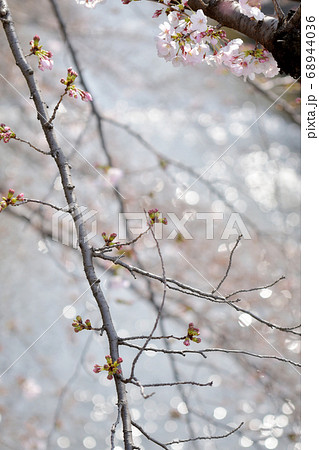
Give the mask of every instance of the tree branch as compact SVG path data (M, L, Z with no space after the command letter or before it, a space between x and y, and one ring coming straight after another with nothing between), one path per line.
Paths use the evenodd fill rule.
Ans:
M104 327L107 333L110 347L110 351L113 361L117 360L119 356L117 334L113 324L108 304L100 287L100 281L96 275L92 260L92 252L87 242L86 238L87 234L81 212L78 206L71 175L71 169L62 150L59 146L54 130L53 124L49 123L49 119L40 92L33 74L33 70L27 62L19 42L9 8L5 0L0 0L0 15L5 33L15 61L27 83L44 133L50 149L59 171L64 192L65 197L70 208L72 208L72 216L78 236L79 244L85 273L91 290L100 310ZM133 450L133 442L130 413L128 406L125 386L117 375L115 378L115 383L118 397L118 401L122 406L121 414L122 418L125 450Z

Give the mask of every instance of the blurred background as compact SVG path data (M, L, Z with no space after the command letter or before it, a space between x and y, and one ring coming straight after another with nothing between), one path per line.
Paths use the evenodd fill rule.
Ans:
M71 164L78 200L98 230L90 242L97 247L103 246L102 232L118 233L120 212L138 213L157 207L165 217L190 218L184 225L191 237L183 235L170 219L163 229L163 238L159 240L167 275L209 293L223 277L238 233L247 230L234 255L229 275L219 290L222 295L264 287L231 297L239 307L283 328L300 324L300 138L299 83L285 75L246 83L220 68L202 66L176 68L157 57L154 38L163 19L151 19L156 7L146 1L123 5L119 1L109 0L90 10L70 0L57 2L67 33L80 63L81 72L100 115L98 121L89 104L66 97L55 120L56 135ZM110 449L110 430L117 417L115 386L104 374L93 374L93 364L102 364L109 351L105 337L84 331L75 335L71 323L77 314L90 319L93 326L101 326L100 316L87 284L77 250L52 240L54 210L34 203L4 210L0 216L2 263L0 267L1 284L0 403L0 449ZM145 390L155 395L145 400L137 387L127 386L133 417L152 436L163 443L192 436L224 435L243 421L245 425L229 438L171 445L171 449L300 449L300 369L288 363L241 354L210 352L207 359L195 354L184 357L145 351L137 364L136 375L142 384L182 380L213 381L213 387L164 387ZM218 348L240 350L299 361L300 336L272 328L233 308L169 290L157 334L185 335L190 321L201 329L201 344L191 343L191 349ZM27 56L34 34L38 34L45 49L53 51L54 67L50 73L38 71L36 57L29 58L48 108L51 113L64 89L59 81L70 67L76 69L50 2L14 1L8 1L22 48ZM99 259L96 263L117 331L121 337L147 335L151 331L162 296L162 285L130 274ZM54 161L13 140L1 144L0 191L4 196L10 187L29 198L38 199L63 207L66 203ZM43 150L48 150L26 86L1 33L0 121L10 126L17 135ZM161 275L161 266L153 237L147 234L125 256L125 261ZM214 239L207 239L206 221L196 219L199 213L221 213L220 219L214 221ZM122 347L124 377L128 375L136 349ZM142 449L158 448L134 428L135 443ZM182 340L165 343L156 340L152 347L183 350ZM117 426L115 450L122 449L122 430ZM265 12L272 15L271 2L264 2ZM299 3L280 2L286 8ZM286 278L269 287L282 276Z

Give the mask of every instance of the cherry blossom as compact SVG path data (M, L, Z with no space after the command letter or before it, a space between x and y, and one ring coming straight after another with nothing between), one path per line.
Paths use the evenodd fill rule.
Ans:
M41 45L39 45L40 38L37 34L34 37L30 42L31 47L30 52L38 57L38 67L41 71L48 70L52 70L54 62L53 63L52 57L53 55L51 51L44 50Z
M0 126L0 140L1 142L2 138L4 143L8 143L12 137L14 139L16 136L16 134L11 130L9 126L7 126L3 123L1 123Z
M113 363L111 356L107 355L105 358L107 362L108 363L101 366L95 363L93 370L94 373L98 373L102 371L106 371L108 372L108 376L106 377L110 380L113 379L113 375L117 374L119 375L122 373L120 368L117 366L123 362L123 358L119 358L114 362Z
M239 39L234 39L228 42L217 54L210 58L210 62L224 63L226 65L230 65L234 57L238 56L240 47L243 43L242 39L237 38Z
M191 24L189 28L192 31L205 32L207 29L207 17L206 17L201 9L200 9L196 11L196 13L191 16Z
M259 21L263 20L265 16L264 15L261 11L260 8L260 3L253 0L239 0L239 8L242 14L243 14L258 21ZM259 6L254 6L257 5Z
M240 52L236 45L224 55L220 54L220 61L228 67L235 76L243 76L246 82L247 77L250 79L254 79L256 74L262 74L266 77L270 78L273 77L279 73L279 69L277 63L271 54L265 49L254 49Z
M2 200L0 203L0 212L5 209L10 205L20 204L20 203L24 201L24 194L22 193L18 194L15 198L14 196L14 192L16 192L12 189L9 189L8 192L7 197L2 196Z
M224 64L236 76L243 76L246 82L247 77L253 80L256 74L262 74L266 77L273 77L279 73L279 69L275 60L269 51L262 48L256 48L252 50L242 50L243 41L239 39L228 40L225 31L217 27L207 25L207 18L201 8L195 12L186 10L187 4L185 0L180 1L162 0L166 8L155 12L154 17L158 17L163 11L169 19L160 25L160 34L155 38L158 55L176 66L181 65L195 65L205 62L210 65L217 64ZM239 0L239 6L242 13L256 20L263 20L264 16L260 9L260 0Z
M193 65L202 63L210 52L210 44L216 52L226 44L226 35L224 31L207 25L207 18L201 9L190 13L186 12L185 9L188 2L169 4L165 11L169 20L159 26L161 31L156 39L156 43L158 55L167 61L171 61L175 67L180 64L187 65ZM156 16L160 15L157 12Z
M177 27L179 24L179 20L180 22L181 15L179 11L173 11L168 14L168 20L171 26L173 27Z
M59 81L66 86L66 91L70 97L77 98L79 94L81 99L81 100L85 102L91 101L93 100L91 94L75 86L74 82L76 79L78 75L72 68L69 68L67 72L67 78L65 79L63 78Z
M252 79L260 73L267 77L272 77L278 74L279 70L276 62L271 54L266 49L258 49L246 51L240 51L243 41L239 39L228 40L224 30L207 24L207 18L202 9L199 9L195 12L187 10L187 0L158 0L164 7L155 11L153 18L157 18L164 12L169 20L159 25L160 33L155 39L158 56L163 58L175 66L181 65L195 65L205 62L210 65L215 64L225 64L235 76L243 76L245 81L248 77ZM239 0L239 8L241 12L251 18L259 21L264 19L264 15L261 11L260 0ZM134 0L121 0L124 5Z

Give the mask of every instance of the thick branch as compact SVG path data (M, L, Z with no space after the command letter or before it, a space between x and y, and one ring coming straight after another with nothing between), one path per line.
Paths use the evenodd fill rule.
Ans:
M53 125L49 121L45 106L31 68L25 58L17 37L9 9L5 0L0 0L0 17L13 55L16 63L25 79L29 88L31 97L33 99L42 128L49 146L51 155L54 159L58 168L66 200L71 211L72 216L76 229L83 261L84 270L93 295L97 303L101 313L103 324L108 336L112 359L115 360L119 357L118 352L118 338L112 320L108 305L100 286L100 281L97 277L95 271L92 261L92 251L87 242L86 235L86 231L81 212L78 206L71 175L70 166L62 150L59 146L55 134ZM124 441L126 450L133 450L133 444L130 413L128 407L125 386L121 381L119 377L115 376L115 381L119 403L122 405L121 415L122 416Z

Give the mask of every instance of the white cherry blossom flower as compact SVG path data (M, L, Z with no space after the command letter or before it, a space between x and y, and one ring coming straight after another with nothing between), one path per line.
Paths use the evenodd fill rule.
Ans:
M171 11L168 16L168 20L171 25L171 26L176 28L179 24L180 18L180 13L177 11Z
M243 14L251 18L253 18L259 21L263 20L265 16L264 15L261 11L259 7L255 6L251 6L249 0L239 0L239 8L242 14Z
M190 18L191 20L190 30L193 31L203 32L207 30L207 18L201 9L200 9L195 12L197 13L192 14Z

